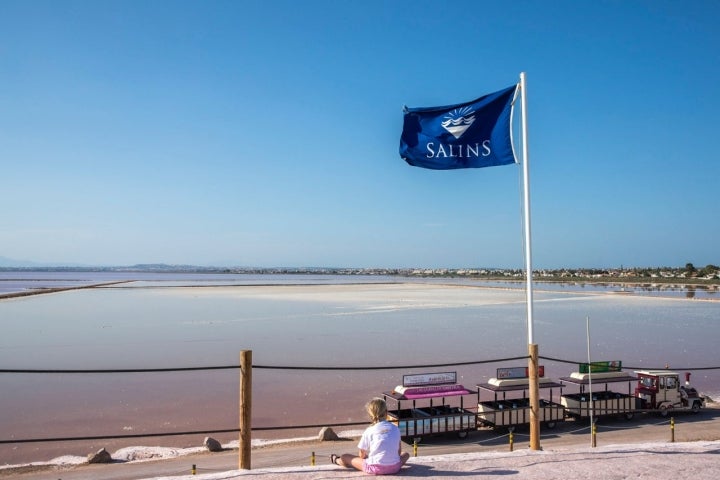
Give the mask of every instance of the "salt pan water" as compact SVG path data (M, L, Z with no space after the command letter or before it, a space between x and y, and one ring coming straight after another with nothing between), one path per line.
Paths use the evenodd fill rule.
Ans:
M457 370L460 382L471 388L495 375L496 368L526 364L526 359L455 367L416 367L526 356L527 352L526 307L523 289L479 286L468 282L401 282L395 279L349 284L334 282L280 285L288 281L248 284L241 281L178 279L134 282L109 287L0 300L0 364L2 369L137 369L239 365L239 351L253 350L253 427L324 425L366 421L362 407L366 399L401 384L402 374ZM0 431L5 439L66 437L237 429L238 369L193 372L151 373L36 374L0 373ZM547 376L558 378L578 369L574 363L587 361L586 318L590 318L592 360L621 360L626 367L679 369L720 366L714 343L720 332L720 302L681 298L653 298L602 291L538 290L535 296L535 340L542 356L569 362L542 360ZM86 442L0 445L0 463L43 460L65 453L85 454L110 444L109 440ZM720 370L694 370L693 385L706 395L720 396ZM348 367L354 370L309 371L268 370L262 366ZM199 443L198 438L164 437L143 440L158 444ZM137 444L137 438L113 444Z

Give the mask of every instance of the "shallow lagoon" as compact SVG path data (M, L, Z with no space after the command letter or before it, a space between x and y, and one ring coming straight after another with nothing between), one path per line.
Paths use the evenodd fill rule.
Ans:
M363 401L401 383L402 374L426 372L426 367L412 369L405 366L481 361L527 355L526 300L522 289L489 288L446 282L297 285L219 285L179 280L175 282L149 281L0 301L0 365L6 369L132 369L238 365L240 350L253 350L254 427L363 422ZM0 429L3 439L164 432L237 428L238 370L197 372L100 374L0 374ZM586 318L590 318L592 360L621 360L627 368L720 367L715 344L720 332L720 302L659 298L591 291L539 291L535 292L534 329L541 356L577 362L587 361ZM43 460L75 448L83 455L108 443L36 444L14 448L0 446L0 463L25 461L32 454ZM471 388L493 376L497 367L524 365L525 360L457 367L437 367L433 371L457 370L462 383ZM692 383L704 394L720 397L720 369L693 372ZM261 369L262 366L358 367L393 367L386 370L289 371ZM560 377L576 370L576 365L541 360L549 377ZM177 443L177 436L150 441Z

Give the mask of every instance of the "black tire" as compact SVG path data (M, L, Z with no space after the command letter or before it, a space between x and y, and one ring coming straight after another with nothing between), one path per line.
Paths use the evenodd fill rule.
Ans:
M459 431L458 430L457 435L459 439L464 439L468 437L469 432L465 430L466 431Z
M557 425L555 421L549 421L545 423L545 426L549 429L554 429L556 426Z
M634 418L634 413L632 412L628 412L624 414L624 416L626 420L630 420Z
M699 413L699 412L701 408L700 402L693 402L693 404L691 408L691 411L696 414Z

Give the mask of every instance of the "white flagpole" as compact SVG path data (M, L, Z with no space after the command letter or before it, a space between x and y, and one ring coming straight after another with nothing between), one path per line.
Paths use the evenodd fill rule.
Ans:
M531 245L530 210L529 171L528 137L527 120L527 104L525 72L520 73L522 116L521 114L522 130L523 178L524 198L524 206L523 204L525 232L524 230L525 259L527 300L527 318L528 344L534 344L533 313L532 270Z
M523 169L523 181L524 199L523 203L524 221L525 266L526 276L527 324L529 361L528 368L529 373L530 429L530 450L540 450L539 390L538 365L538 347L534 340L532 276L533 276L531 251L530 195L529 184L529 165L528 142L527 113L527 93L525 72L520 72L520 80L522 113L521 117L522 133Z

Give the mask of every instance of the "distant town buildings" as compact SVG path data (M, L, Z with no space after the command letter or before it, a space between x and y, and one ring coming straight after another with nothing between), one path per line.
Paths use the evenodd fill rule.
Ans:
M491 280L521 280L526 277L523 269L482 268L397 268L291 267L226 267L158 264L141 264L141 265L87 268L82 267L14 268L0 268L0 271L20 271L24 270L43 271L108 271L123 272L212 273L245 274L264 274L365 275L401 276L410 277L461 277ZM685 283L720 283L720 267L709 265L699 269L689 263L684 267L667 267L598 269L588 268L538 269L533 271L533 279L547 281L603 281L668 282L681 280Z
M525 279L525 270L517 269L486 268L363 268L297 267L274 267L270 268L238 267L233 268L164 266L165 270L191 268L195 271L206 271L242 274L317 274L352 275L373 275L423 277L462 277L482 279ZM685 267L631 268L603 269L542 269L534 270L533 275L534 279L549 281L555 280L559 281L578 280L615 281L621 280L630 281L675 280L679 279L701 281L720 281L720 267L710 265L698 270L688 263ZM136 266L146 270L158 270L158 265Z

